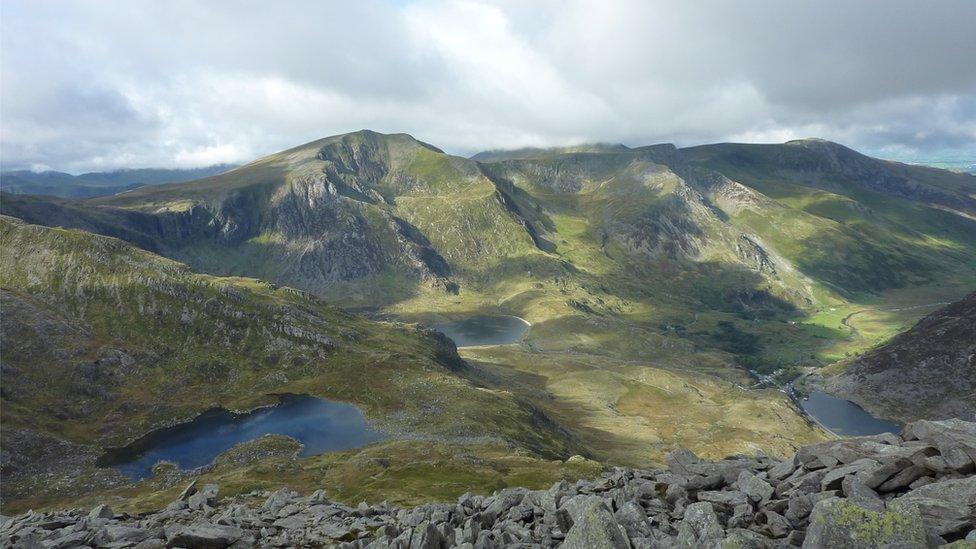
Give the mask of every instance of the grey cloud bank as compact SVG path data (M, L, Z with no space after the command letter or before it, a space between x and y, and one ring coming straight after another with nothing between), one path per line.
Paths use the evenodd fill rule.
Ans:
M240 162L322 136L364 128L406 132L460 155L484 149L571 144L586 141L622 142L633 145L667 141L685 145L719 141L776 141L809 136L829 138L880 156L901 157L976 154L976 2L967 1L669 2L620 1L518 2L442 1L392 2L202 2L98 1L36 2L11 0L0 3L0 159L4 168L47 167L72 171L154 166L190 167L222 162Z

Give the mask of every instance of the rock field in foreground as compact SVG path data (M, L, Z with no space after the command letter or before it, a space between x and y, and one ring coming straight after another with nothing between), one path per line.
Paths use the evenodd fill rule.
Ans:
M685 449L668 454L666 470L615 469L594 480L557 483L547 490L505 489L490 496L462 495L456 503L430 504L408 509L383 504L352 507L329 501L321 490L305 497L286 489L219 499L217 485L189 486L166 510L138 515L115 515L105 504L89 510L34 513L0 519L0 547L48 547L187 548L336 546L353 548L524 547L562 546L567 548L772 547L976 547L976 423L949 420L914 422L900 436L888 434L823 442L801 448L791 460L738 456L719 461L703 461Z

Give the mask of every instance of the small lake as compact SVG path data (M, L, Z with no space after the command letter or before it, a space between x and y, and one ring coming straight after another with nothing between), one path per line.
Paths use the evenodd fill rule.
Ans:
M454 322L436 325L433 327L452 339L458 347L465 347L487 345L498 345L514 343L518 342L529 328L530 324L519 317L503 315L478 315Z
M895 423L875 417L855 403L820 392L812 392L808 399L799 401L803 410L831 431L839 435L850 436L861 436L878 434L884 432L901 433L901 426Z
M151 432L127 446L107 451L98 461L98 465L114 467L131 479L137 480L151 476L153 465L162 460L174 462L182 469L191 469L209 464L221 453L240 443L250 441L268 434L277 434L289 436L304 444L300 455L305 456L362 446L385 438L383 433L372 428L359 409L352 405L304 395L281 395L279 404L240 414L223 409L214 409L203 413L189 422Z

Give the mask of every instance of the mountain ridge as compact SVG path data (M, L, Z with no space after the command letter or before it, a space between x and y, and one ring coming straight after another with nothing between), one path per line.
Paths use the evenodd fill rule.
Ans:
M116 194L146 185L156 185L172 181L187 181L229 170L237 166L231 164L217 164L201 168L181 169L150 168L140 169L125 169L106 172L89 172L76 175L54 171L36 172L25 170L0 171L0 188L5 192L16 194L29 194L55 196L63 198L87 198Z

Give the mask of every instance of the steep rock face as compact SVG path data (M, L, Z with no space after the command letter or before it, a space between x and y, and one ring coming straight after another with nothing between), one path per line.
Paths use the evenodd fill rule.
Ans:
M380 282L385 290L365 305L386 303L417 294L419 285L452 292L467 284L484 285L510 260L535 272L555 273L566 258L564 250L596 245L615 263L610 270L628 271L633 265L685 271L704 268L734 274L736 289L772 288L773 293L800 307L810 304L819 284L842 294L883 289L934 279L947 267L959 271L976 255L968 241L976 229L976 221L944 211L966 212L976 178L872 159L835 144L808 140L778 145L719 144L680 150L669 144L635 148L600 145L480 155L482 163L448 155L407 135L363 131L319 140L263 158L229 172L190 183L152 187L84 202L4 197L1 211L37 223L75 227L121 238L213 274L254 276L335 298L351 288L361 301ZM574 221L568 234L559 234L557 216ZM890 202L863 199L866 192L892 197Z
M866 353L849 364L840 376L826 380L828 390L851 399L882 416L905 421L916 419L941 419L955 417L971 420L976 419L976 292L925 317L909 330L893 338L890 342Z
M746 208L762 210L770 200L714 171L690 165L673 145L660 145L634 149L564 153L557 150L538 152L534 157L522 152L517 158L495 158L483 168L493 177L525 190L529 203L541 204L542 212L578 218L589 226L588 234L610 259L624 265L635 262L640 265L680 265L683 270L696 270L698 266L712 264L737 273L729 292L750 291L763 282L777 286L776 293L797 305L809 303L804 284L795 284L797 276L793 273L793 288L788 289L779 276L779 267L785 260L766 249L758 235L743 235L731 221L728 212ZM542 224L541 237L557 243L561 237Z
M535 248L530 226L472 161L451 156L405 135L385 135L364 131L321 140L265 158L223 174L187 184L165 185L89 202L74 202L28 198L4 199L3 212L31 222L79 228L128 240L139 246L188 263L196 269L220 275L249 275L323 294L341 284L389 274L402 285L421 283L455 293L459 287L454 272L477 263L490 263L511 254L531 253Z

